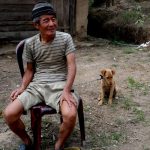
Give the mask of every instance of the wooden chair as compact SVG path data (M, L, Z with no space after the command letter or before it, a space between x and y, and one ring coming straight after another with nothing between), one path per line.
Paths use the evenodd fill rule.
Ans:
M42 116L44 115L51 114L55 114L57 113L56 110L51 107L46 105L42 103L34 106L30 109L31 119L31 127L33 134L33 142L34 150L40 150L41 142L41 130ZM79 100L78 113L78 117L80 130L81 140L81 146L83 146L83 142L85 141L85 130L84 121L83 104L81 97ZM16 48L16 52L18 64L20 71L22 78L24 74L24 68L22 56L24 47L25 39L18 44ZM61 117L61 121L63 121L62 119Z

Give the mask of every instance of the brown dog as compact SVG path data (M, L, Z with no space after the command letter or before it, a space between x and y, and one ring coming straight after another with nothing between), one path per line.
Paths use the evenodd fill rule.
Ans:
M115 98L116 94L116 84L113 77L115 74L115 70L111 69L104 69L102 70L101 70L100 74L101 78L101 82L100 93L99 100L98 98L99 102L98 105L102 105L104 100L104 97L107 97L108 99L108 104L112 104L112 99Z

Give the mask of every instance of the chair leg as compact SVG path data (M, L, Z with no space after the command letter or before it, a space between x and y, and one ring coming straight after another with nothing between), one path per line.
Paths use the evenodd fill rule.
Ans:
M79 124L80 128L81 140L81 146L83 146L83 141L85 141L85 131L84 118L83 107L83 103L81 98L79 102L78 112Z
M33 148L34 146L33 150L40 150L41 144L41 123L42 117L40 112L36 110L32 110L31 108L31 126L33 134Z

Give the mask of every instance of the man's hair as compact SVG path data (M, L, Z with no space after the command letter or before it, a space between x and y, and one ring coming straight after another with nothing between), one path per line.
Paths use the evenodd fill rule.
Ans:
M45 15L54 15L56 18L56 12L51 4L47 2L42 2L44 1L36 3L32 10L32 18L33 22L38 23L36 22L40 22L39 21L40 16Z

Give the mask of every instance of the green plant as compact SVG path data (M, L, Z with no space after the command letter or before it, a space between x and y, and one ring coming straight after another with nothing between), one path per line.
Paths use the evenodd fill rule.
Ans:
M95 0L89 0L89 7L91 7L94 1Z
M118 18L116 18L121 24L125 25L134 24L142 26L144 23L146 17L142 12L141 6L136 6L135 8L130 10L124 11L120 14L121 15L116 17Z
M123 12L121 16L125 24L132 23L133 23L137 20L138 16L137 12L136 14L135 11L131 10L132 11L127 11Z
M118 141L119 143L119 141L123 135L119 132L112 132L110 136L110 139L114 141Z

